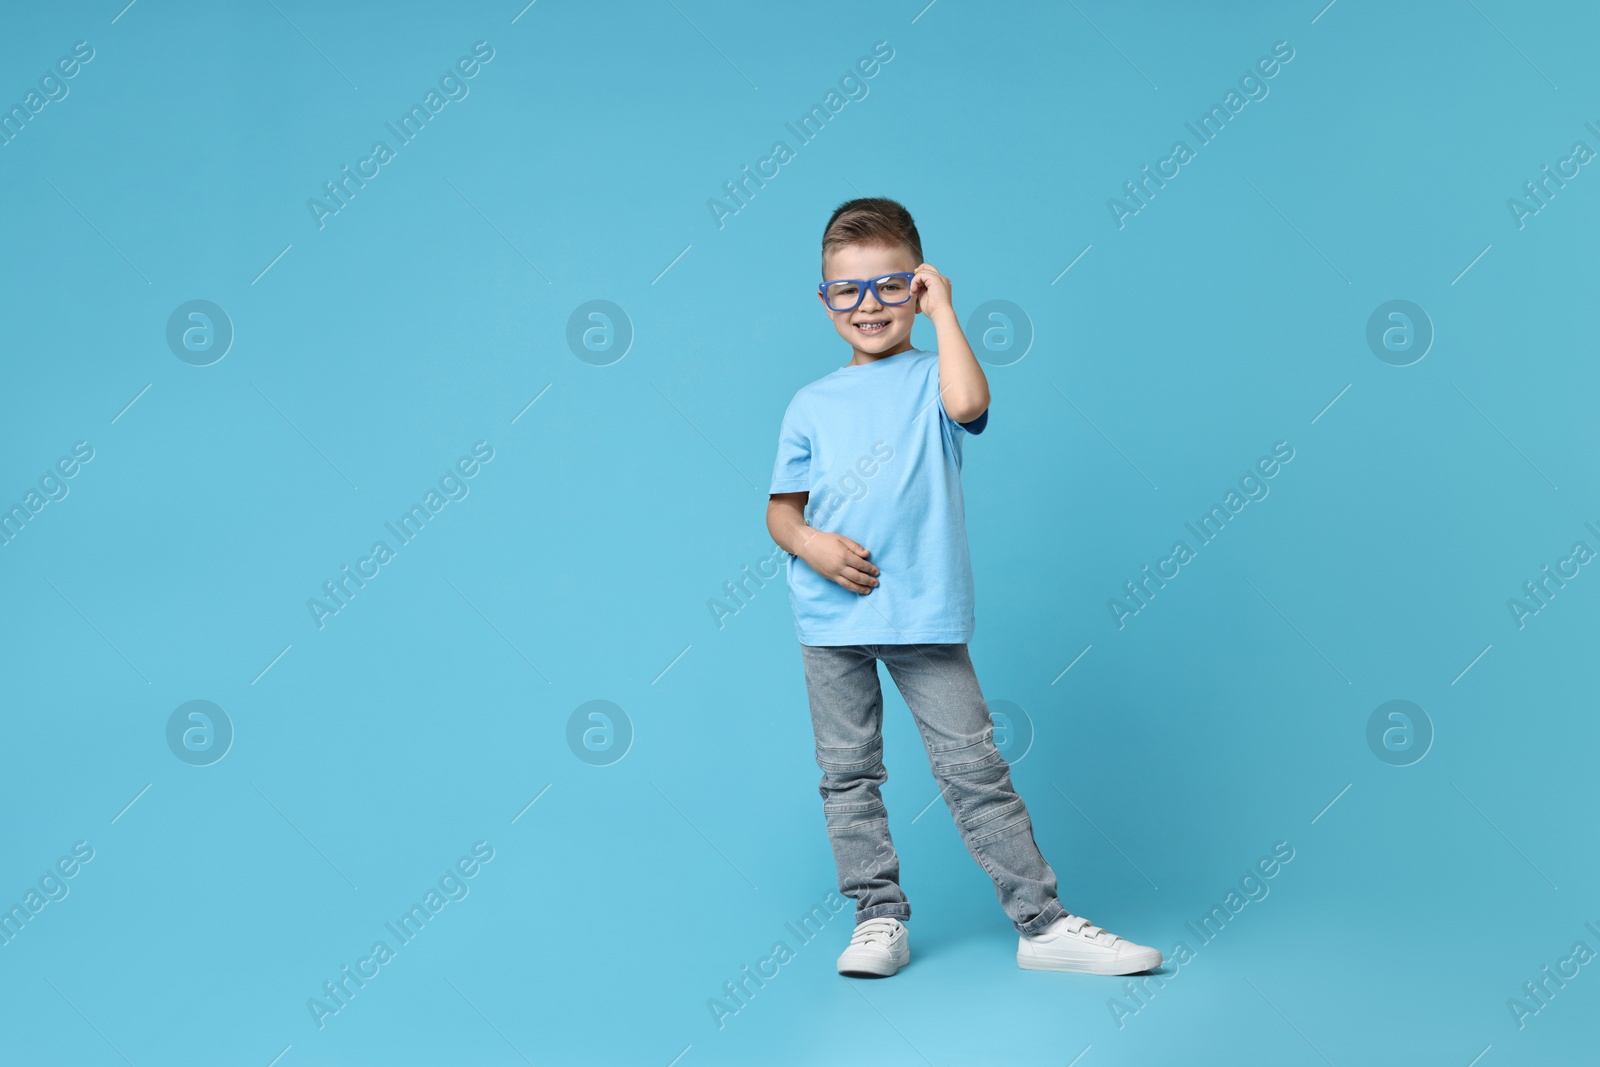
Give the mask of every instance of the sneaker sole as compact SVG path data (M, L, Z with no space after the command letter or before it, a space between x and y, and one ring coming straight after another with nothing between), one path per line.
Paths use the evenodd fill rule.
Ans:
M1031 970L1065 972L1113 976L1133 974L1153 969L1161 965L1162 959L1160 952L1153 949L1148 952L1113 961L1079 961L1039 957L1019 950L1016 960L1020 968Z
M842 962L838 965L838 974L852 976L889 977L894 975L909 962L909 949L907 948L898 961L893 959L877 961L865 960L858 963Z

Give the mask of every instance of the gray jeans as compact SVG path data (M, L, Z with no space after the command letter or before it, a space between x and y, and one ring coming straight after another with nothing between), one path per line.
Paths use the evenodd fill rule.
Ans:
M826 646L801 645L818 763L823 772L819 788L842 895L857 901L856 922L883 915L908 920L912 909L899 884L899 866L879 788L888 776L882 757L882 695L876 662L881 658L917 722L933 772L968 851L994 882L1001 906L1020 933L1035 934L1066 912L1057 896L1057 879L1035 844L1029 812L1011 784L1009 766L993 743L993 723L978 684L965 643Z

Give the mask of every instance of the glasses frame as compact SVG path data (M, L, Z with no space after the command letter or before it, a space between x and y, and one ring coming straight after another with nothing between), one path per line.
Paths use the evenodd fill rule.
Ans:
M817 287L826 307L836 313L851 313L859 307L869 289L877 301L884 306L898 306L909 302L917 295L911 291L911 284L916 276L914 272L892 272L873 279L836 279L823 282ZM842 309L836 308L828 301L827 287L842 283L852 283L858 286L858 295L854 304L847 308ZM877 287L877 283L893 278L904 278L907 283L908 296L904 300L890 301L883 298Z

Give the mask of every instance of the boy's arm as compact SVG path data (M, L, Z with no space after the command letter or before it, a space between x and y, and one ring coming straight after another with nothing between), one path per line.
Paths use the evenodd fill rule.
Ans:
M939 362L939 388L946 413L957 423L969 423L979 418L988 409L990 397L986 378L965 337L953 307L950 281L929 264L923 263L917 269L913 285L921 290L918 308L935 324Z
M868 595L878 584L879 568L869 561L869 550L842 534L815 530L804 522L804 509L809 497L808 492L769 494L768 529L774 540L781 548L803 560L819 575L859 594Z
M804 558L803 550L814 531L805 524L804 512L809 496L808 492L770 494L767 516L767 527L775 543L787 552Z
M968 423L975 420L987 410L990 400L986 377L968 343L953 308L946 307L934 311L930 316L936 327L940 390L946 412L957 423Z

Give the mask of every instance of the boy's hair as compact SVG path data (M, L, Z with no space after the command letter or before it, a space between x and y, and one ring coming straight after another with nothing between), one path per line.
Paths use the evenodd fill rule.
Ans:
M852 199L839 205L830 218L824 232L822 245L824 281L826 277L825 257L830 253L847 244L902 246L910 250L916 264L923 263L923 253L918 230L909 211L897 201L888 198L872 197Z

